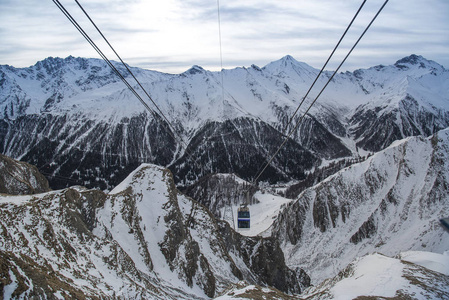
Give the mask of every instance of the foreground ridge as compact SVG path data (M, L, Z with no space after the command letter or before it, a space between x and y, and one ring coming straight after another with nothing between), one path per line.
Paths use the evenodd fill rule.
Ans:
M144 163L129 175L122 183L109 193L77 186L61 190L34 195L14 196L4 195L0 197L0 219L2 230L0 245L2 272L5 276L4 287L6 298L35 297L103 298L152 299L207 299L221 292L230 284L242 280L263 285L272 284L287 292L299 293L304 286L298 285L296 273L286 267L278 244L273 241L261 239L243 238L228 228L224 232L207 209L176 191L170 170ZM271 273L262 271L270 264ZM244 257L250 253L254 257L250 260ZM268 258L256 261L258 255ZM278 281L271 279L274 273Z

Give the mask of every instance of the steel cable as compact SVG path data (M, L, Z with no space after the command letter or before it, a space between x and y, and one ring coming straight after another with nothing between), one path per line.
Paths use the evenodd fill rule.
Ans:
M274 158L279 152L291 136L296 130L299 126L306 115L321 95L324 90L332 80L343 64L352 52L362 38L375 20L388 2L390 0L386 0L368 25L350 50L333 74L307 109L296 124L296 125L285 138L283 142L278 148L261 170L252 182L253 185L255 185L260 177L269 165L270 165Z

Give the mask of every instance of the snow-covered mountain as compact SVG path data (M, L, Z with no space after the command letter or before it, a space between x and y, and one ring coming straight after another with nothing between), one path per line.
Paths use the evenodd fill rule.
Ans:
M270 230L273 237L279 239L286 256L287 263L291 268L300 267L310 274L314 285L328 278L333 277L355 259L364 255L379 252L389 256L395 256L401 252L410 250L429 251L441 254L449 250L449 235L439 224L439 219L448 215L449 206L449 130L445 129L428 138L412 137L396 142L386 149L373 155L363 162L347 167L314 186L303 191L296 200L288 204L278 216Z
M289 266L293 269L302 268L311 276L314 286L300 297L306 299L351 299L361 296L385 297L408 296L418 299L436 298L444 299L448 296L449 234L440 225L439 219L447 216L449 209L449 195L447 189L449 177L449 130L445 129L428 138L412 137L396 142L386 149L351 165L312 187L305 189L294 201L273 194L277 187L264 188L264 194L252 189L250 194L252 230L241 234L271 236L280 241ZM234 212L240 203L245 202L245 192L248 188L248 183L233 175L217 174L203 179L186 190L199 199L220 217L232 224L224 206L232 204ZM403 251L410 250L430 251L416 256L412 263L427 262L426 268L444 263L437 271L445 275L426 270L397 259L398 255L404 256ZM259 288L245 285L233 289L224 299L242 299L246 296L258 294ZM439 256L438 262L432 262L430 257ZM393 265L397 272L389 273ZM273 210L272 200L278 205ZM388 281L389 289L384 288ZM364 260L372 262L365 265ZM323 170L315 170L321 174Z
M217 223L207 209L177 191L169 170L149 164L143 164L129 175L123 182L107 194L97 190L90 190L77 186L61 190L32 195L13 196L4 194L0 196L0 222L2 230L0 237L0 255L2 278L2 298L53 298L100 299L209 299L225 291L228 286L244 280L248 283L274 287L287 293L298 293L309 285L310 279L303 271L296 272L286 267L282 250L274 238L244 237L235 232L225 223Z
M167 166L172 170L178 185L189 185L201 177L213 173L234 173L246 180L253 180L259 168L281 143L289 120L319 71L287 56L262 68L255 66L212 72L196 66L181 74L173 75L135 68L130 68L174 127L167 126L162 117L155 119L101 60L69 57L64 59L48 58L28 68L19 69L9 66L0 66L0 145L2 153L37 165L40 171L50 176L51 185L57 189L75 183L110 190L143 162ZM377 66L369 69L337 74L292 137L262 176L260 180L273 182L304 178L306 172L328 160L361 155L383 149L396 140L419 134L429 135L449 126L448 102L449 70L418 55L411 55L389 66ZM324 72L299 112L303 112L330 76L331 72ZM122 73L157 113L158 112L127 74ZM224 93L221 88L221 74L223 78ZM122 72L125 68L116 64Z

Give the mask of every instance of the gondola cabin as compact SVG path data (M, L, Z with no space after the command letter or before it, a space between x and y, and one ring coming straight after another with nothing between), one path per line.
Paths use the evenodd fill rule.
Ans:
M237 218L238 228L241 229L245 229L245 228L249 229L250 227L250 211L247 205L241 205L238 209Z

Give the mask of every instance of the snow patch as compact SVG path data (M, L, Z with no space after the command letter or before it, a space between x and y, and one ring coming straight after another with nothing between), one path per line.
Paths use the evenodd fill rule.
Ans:
M399 258L404 261L410 262L424 267L433 271L441 273L449 276L449 252L444 252L447 254L442 254L430 252L420 251L406 251L408 252L403 252L399 254Z
M337 283L330 291L334 296L333 300L340 300L353 299L360 295L370 296L393 297L396 295L396 291L406 286L408 282L402 277L403 265L396 259L391 258L378 254L373 254L361 258L355 262L354 273L348 278L346 278Z

